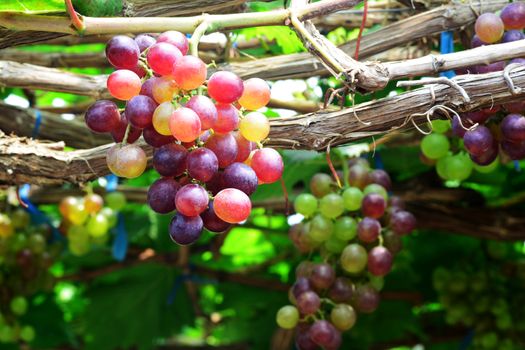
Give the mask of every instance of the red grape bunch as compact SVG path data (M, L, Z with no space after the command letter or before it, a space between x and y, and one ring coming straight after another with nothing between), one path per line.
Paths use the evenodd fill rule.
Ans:
M401 237L415 230L416 221L414 216L403 208L403 204L398 197L389 197L387 192L392 187L389 175L384 170L371 170L367 161L363 159L354 159L349 162L348 186L341 189L336 186L331 176L321 173L314 175L310 183L311 193L300 194L294 201L294 210L305 218L302 222L290 228L290 236L296 247L302 253L320 252L321 262L302 261L296 270L296 280L289 292L289 298L292 304L282 307L276 315L278 325L288 330L297 327L296 346L300 350L317 349L338 349L342 343L341 333L354 327L358 313L371 313L377 308L380 300L379 292L383 285L383 277L391 271L394 256L401 250Z
M207 80L207 66L200 58L188 54L188 40L183 34L175 31L168 31L155 38L148 35L139 35L133 39L126 36L117 36L108 41L106 55L110 63L118 69L108 77L107 86L113 98L127 102L122 114L115 102L106 100L98 101L86 111L86 123L94 132L110 132L117 143L107 152L107 163L110 170L120 177L133 178L142 174L147 165L147 157L142 148L133 144L141 135L148 144L154 147L153 166L161 176L148 190L148 203L155 212L165 214L177 210L169 228L170 237L177 243L184 245L192 243L200 237L203 227L213 232L223 232L232 224L240 223L247 219L251 211L250 196L260 184L272 183L282 178L283 162L278 152L270 148L263 148L262 143L268 136L271 127L265 115L256 111L269 103L270 87L263 79L253 78L244 81L230 71L217 71Z

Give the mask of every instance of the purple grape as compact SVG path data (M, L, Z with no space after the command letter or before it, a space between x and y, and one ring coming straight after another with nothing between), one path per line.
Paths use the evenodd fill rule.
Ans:
M227 188L223 186L223 182L222 180L223 174L220 170L214 174L214 176L207 182L206 183L206 187L208 191L212 193L212 195L215 195L222 190Z
M122 35L118 35L110 39L106 46L105 54L108 60L114 67L121 69L132 69L136 67L138 63L140 52L139 48L137 44L132 38Z
M470 120L472 122L472 126L475 122L476 123L482 124L491 116L487 114L480 110L478 111L470 112L466 112L461 114L462 121L466 119Z
M171 212L175 209L175 197L177 192L180 187L177 181L171 178L160 178L153 183L148 189L147 198L148 203L152 210L158 213L165 214Z
M490 148L493 143L494 139L489 129L482 125L478 125L474 130L470 130L466 132L463 138L465 147L469 153L475 155L480 156Z
M389 199L389 206L398 208L403 209L405 208L405 204L401 197L397 196L391 196Z
M226 134L214 134L208 138L208 139L205 143L205 147L206 147L215 153L219 162L219 167L224 168L231 164L235 161L237 155L238 149L237 143L234 137L230 132Z
M403 235L408 234L415 230L416 226L416 219L414 215L409 212L404 210L400 210L392 214L390 221L390 225L393 231L399 235Z
M218 233L225 231L232 226L232 225L220 219L215 213L213 206L213 201L210 201L207 209L200 215L203 221L204 226L207 230Z
M501 128L502 135L505 140L517 143L525 141L525 117L520 114L508 114L502 121L500 125L500 130Z
M296 268L295 273L297 277L297 278L302 277L310 278L313 268L315 264L313 262L307 261L302 261Z
M474 35L471 41L471 48L474 48L486 45L488 44L484 42L476 35Z
M147 34L138 34L134 39L140 51L141 52L142 52L148 48L156 43L156 39L153 37Z
M200 216L188 217L181 214L177 213L172 220L169 227L169 233L172 240L176 243L180 245L187 245L192 243L196 241L200 236L202 232L203 226L203 222Z
M298 277L293 285L291 289L294 296L296 298L303 293L308 291L312 291L312 286L309 279L305 277Z
M175 203L177 211L187 216L197 216L204 212L208 206L209 200L208 194L205 189L201 186L197 184L190 184L184 185L177 193L175 199Z
M366 243L371 243L375 241L378 237L380 233L381 229L381 225L377 219L366 217L358 223L358 236L360 240Z
M505 6L501 12L500 17L503 22L506 29L517 29L522 30L525 26L525 4L521 2L514 2Z
M191 97L186 104L185 107L192 109L199 117L201 121L201 129L206 130L212 128L216 122L218 117L218 113L216 108L212 100L205 96L201 95L196 95Z
M341 332L334 327L332 326L333 331L332 329L333 336L331 341L325 344L324 345L324 349L327 350L337 350L341 347L342 341L342 337Z
M516 113L520 114L524 112L525 112L525 101L516 101L518 102L513 102L504 104L503 106L506 111L510 113ZM523 64L525 64L525 58L524 60L523 58L524 62Z
M188 153L186 149L182 146L177 144L168 144L163 146L156 150L153 156L153 166L161 176L172 177L181 175L186 169L186 161Z
M118 143L123 141L127 127L128 127L128 121L124 113L122 113L119 124L115 129L110 132L114 141ZM130 125L130 130L128 134L127 143L131 144L138 140L142 134L142 130L134 127Z
M501 142L502 150L513 160L520 160L525 158L525 141L523 142L517 143L513 143L513 142L505 140Z
M375 193L369 193L363 198L362 205L362 211L365 216L371 217L376 219L381 217L384 213L386 208L386 202L382 195Z
M478 74L482 74L500 71L504 70L506 63L505 61L499 61L490 64L484 65L480 65L476 66L476 71Z
M472 126L473 124L469 121L465 119L461 119L461 123L462 122L464 127L461 126L460 119L458 116L454 115L452 121L451 125L452 131L453 134L461 138L463 138L467 130L464 128L468 128Z
M337 277L329 291L328 295L330 299L337 303L347 303L351 300L354 293L354 286L351 280L347 278L343 277Z
M153 147L158 148L165 145L175 142L175 138L173 136L167 135L163 135L157 132L153 126L154 125L150 125L142 130L143 137L146 142L147 143Z
M303 315L307 315L314 314L319 308L321 304L319 296L315 292L311 291L306 291L299 295L296 299L297 305L299 312Z
M317 320L312 324L310 331L312 341L320 346L324 346L333 342L333 338L335 337L334 333L336 332L335 328L328 321L324 320Z
M128 101L125 110L126 115L130 123L134 126L138 128L143 129L151 125L152 121L153 114L157 106L156 102L148 96L142 95L137 95Z
M401 236L397 234L392 231L386 231L383 235L383 242L385 247L394 255L400 252L402 248L402 243Z
M85 121L90 130L94 131L99 133L110 132L114 130L119 126L121 118L118 107L114 102L107 100L101 100L97 101L89 107L85 114Z
M142 95L146 96L154 100L152 89L157 77L152 77L143 82L143 83L139 94Z
M525 64L525 58L516 58L512 59L509 63L511 64L513 63L520 64Z
M383 276L390 272L391 268L392 268L393 258L392 254L383 246L376 246L369 251L368 256L368 269L370 273L376 276Z
M218 160L216 156L212 151L208 149L203 147L190 152L187 158L187 167L189 175L193 178L199 181L204 182L210 181L217 172L218 170Z
M499 149L498 144L496 140L494 140L493 145L484 153L480 156L470 155L471 160L477 164L482 166L491 164L497 157L499 152Z
M331 265L327 263L319 263L314 266L310 277L310 281L314 287L318 290L322 290L327 289L332 285L335 279L335 272Z
M303 330L299 329L299 331L297 332L295 340L295 344L298 350L316 350L318 349L318 345L311 340L311 336L310 329L312 327L307 327L307 328Z
M521 30L509 30L504 33L502 40L503 43L511 42L520 40L525 39L525 36Z
M378 184L384 187L387 191L391 189L391 185L392 185L390 177L387 172L381 169L376 169L369 173L368 178L368 183L373 183Z
M222 185L226 188L235 188L240 190L245 193L249 196L257 189L258 185L258 179L256 174L254 170L249 166L243 163L234 163L226 167L222 175Z
M361 285L356 288L355 298L354 305L357 311L364 313L371 313L376 310L379 305L380 297L378 291L374 289L371 285L365 284L366 285Z

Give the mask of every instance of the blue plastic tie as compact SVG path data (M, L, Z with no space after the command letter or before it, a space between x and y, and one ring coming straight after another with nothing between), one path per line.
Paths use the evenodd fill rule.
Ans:
M112 248L112 255L115 260L119 261L123 261L126 257L128 246L128 236L125 227L125 221L123 215L119 213L117 221L116 232Z
M441 54L446 54L454 52L453 32L449 31L445 31L447 32L442 32L440 36L440 50ZM445 71L440 73L440 76L448 78L452 78L456 75L454 71L452 70L448 70L450 71Z
M112 174L106 176L107 183L106 184L106 190L109 194L109 192L113 192L117 190L118 182L118 178L116 175Z
M38 135L42 120L42 114L40 110L36 109L35 110L35 118L36 118L34 126L32 133L32 138L36 138Z
M381 154L380 152L376 150L375 153L374 160L375 168L378 169L384 170L384 165Z
M513 163L515 171L520 172L521 172L521 168L520 163L518 160L514 160Z

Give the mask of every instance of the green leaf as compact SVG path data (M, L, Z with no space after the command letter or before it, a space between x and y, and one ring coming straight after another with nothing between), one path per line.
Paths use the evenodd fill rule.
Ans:
M3 0L0 4L0 12L14 12L30 14L48 13L55 12L65 12L64 1L58 0Z
M288 54L305 51L304 46L294 31L287 27L279 26L268 26L264 27L247 28L237 31L237 33L241 34L248 40L255 38L261 39L265 38L269 41L275 41L277 45L282 51L283 54Z

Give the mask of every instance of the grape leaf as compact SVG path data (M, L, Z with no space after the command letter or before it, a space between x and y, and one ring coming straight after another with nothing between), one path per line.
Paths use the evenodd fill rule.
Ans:
M265 38L269 41L274 41L281 50L283 54L288 54L305 51L304 46L294 31L287 27L279 26L267 26L263 27L247 28L237 31L240 35L241 34L248 40L255 38L260 39Z
M14 12L30 14L48 13L57 12L65 12L64 1L58 0L2 0L0 3L0 12Z

